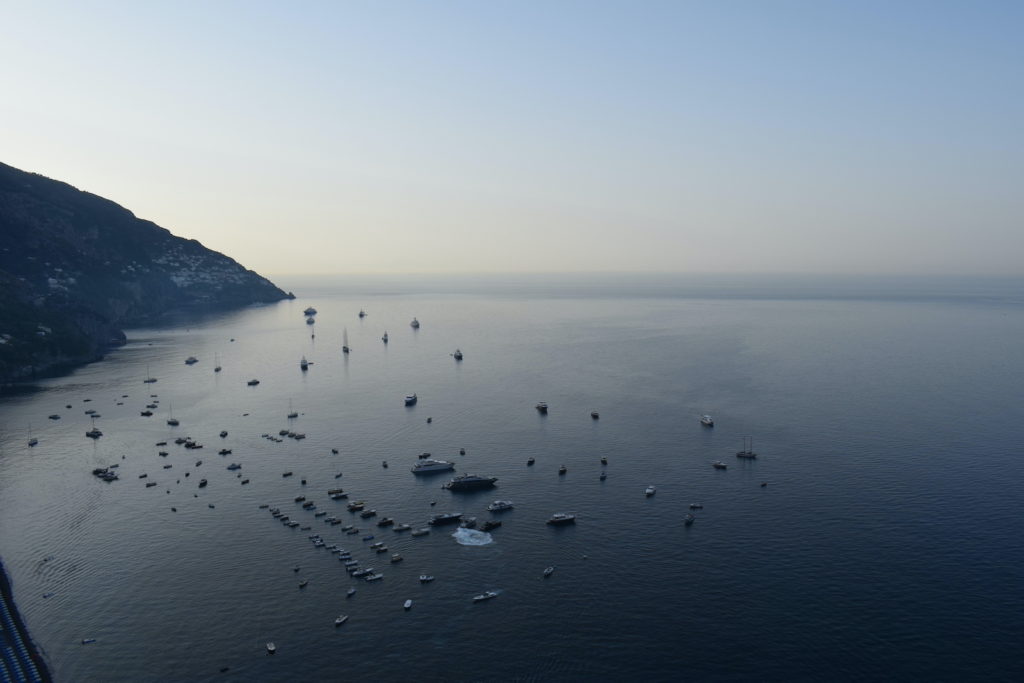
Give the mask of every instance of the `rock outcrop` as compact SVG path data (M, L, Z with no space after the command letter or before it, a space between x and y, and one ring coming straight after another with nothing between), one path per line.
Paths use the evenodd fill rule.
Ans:
M189 309L226 308L277 301L291 296L258 274L195 241L177 237L152 222L139 219L118 204L63 183L0 164L0 383L55 373L62 368L98 359L110 345L126 341L122 328L151 323L169 313Z

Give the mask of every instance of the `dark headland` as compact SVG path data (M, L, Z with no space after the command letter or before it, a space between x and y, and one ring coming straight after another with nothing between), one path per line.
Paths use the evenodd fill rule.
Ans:
M52 680L49 670L31 639L17 610L12 597L11 585L0 560L0 648L5 649L8 655L0 659L0 673L5 681L48 682Z
M292 297L274 284L225 255L206 248L197 241L180 238L152 222L141 219L114 202L51 179L0 163L0 385L59 373L71 367L100 359L109 347L125 343L123 328L156 323L171 312L222 309L273 302Z

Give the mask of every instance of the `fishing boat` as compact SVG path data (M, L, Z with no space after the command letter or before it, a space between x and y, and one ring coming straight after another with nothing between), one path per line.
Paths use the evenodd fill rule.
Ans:
M736 453L736 457L746 459L754 459L758 456L756 454L752 449L752 437L744 437L744 441L743 448Z

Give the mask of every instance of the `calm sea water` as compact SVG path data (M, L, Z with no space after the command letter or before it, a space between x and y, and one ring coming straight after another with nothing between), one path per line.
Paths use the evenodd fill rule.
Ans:
M1022 680L1019 645L1024 634L1023 405L1024 289L1019 281L932 281L652 278L367 279L282 281L299 299L129 332L130 343L104 360L0 402L0 549L27 624L59 681L326 680ZM417 539L357 518L325 494L338 485L385 516L420 527L432 514L457 510L487 520L486 503L498 498L515 501L488 546L459 546L445 527ZM418 479L408 471L422 451L457 463L457 471L499 477L495 490L457 495L440 488L447 475ZM350 578L334 555L311 546L314 532L386 575L372 585ZM350 537L292 501L300 494L363 531ZM277 505L312 530L284 528L260 504ZM368 549L368 533L405 557L398 565ZM558 510L577 514L577 525L553 529L544 520ZM109 484L92 477L91 469L117 463L122 479ZM206 447L188 450L154 443L191 435ZM262 439L284 427L307 434L303 441ZM753 438L756 462L735 458L747 435ZM690 528L681 523L692 501L705 505ZM91 408L104 437L87 439ZM159 401L154 417L139 416L152 395ZM495 589L499 598L473 605L471 597ZM317 307L316 326L304 325L303 308ZM705 411L717 419L713 430L697 422ZM248 485L225 467L238 461ZM402 397L414 391L420 402L406 409ZM547 417L533 409L540 399L551 405ZM352 354L339 352L346 332ZM171 409L181 426L165 424Z

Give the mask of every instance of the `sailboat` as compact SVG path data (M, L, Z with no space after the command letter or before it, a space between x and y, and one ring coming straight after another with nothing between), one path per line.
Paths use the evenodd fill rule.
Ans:
M758 456L756 454L752 449L752 436L750 437L744 437L743 450L737 452L736 454L737 458L754 459Z
M93 439L97 439L102 436L102 432L95 426L95 417L91 418L92 422L92 426L90 430L86 432L86 436Z
M293 408L291 399L289 399L289 411L287 416L290 420L298 417L298 414Z
M342 349L343 353L348 354L350 351L348 344L347 328L345 328L343 332L343 344Z
M167 421L166 421L168 425L173 426L177 426L180 424L179 420L173 417L173 405L171 404L169 408L169 412L170 416Z
M221 372L222 368L219 362L219 356L220 355L215 352L215 363L214 372L217 373Z
M387 344L389 339L387 331L385 331L382 337L383 344Z
M31 424L29 424L28 429L28 435L29 437L27 442L29 447L35 447L38 443L38 439L32 436L31 429Z
M154 383L158 381L157 378L151 377L150 375L150 371L148 363L147 366L147 376L143 383L145 383L149 384L150 383Z

